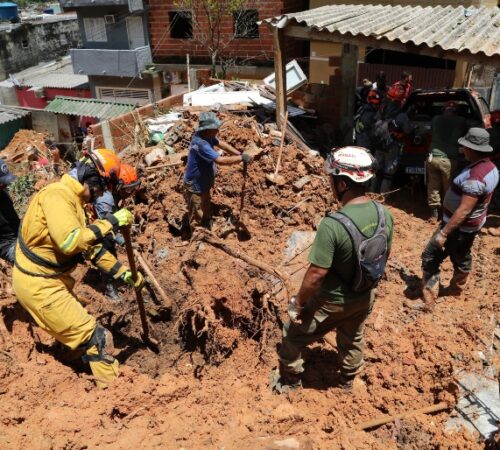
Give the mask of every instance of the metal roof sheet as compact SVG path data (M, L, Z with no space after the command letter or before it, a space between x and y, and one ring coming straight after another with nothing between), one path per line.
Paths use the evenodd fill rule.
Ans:
M88 76L77 74L59 73L55 72L53 73L46 73L30 76L17 80L22 86L50 88L58 88L73 89L86 87L88 84Z
M98 99L86 99L62 96L58 96L45 107L45 111L63 114L98 118L99 119L109 119L126 113L136 108L136 104L112 102Z
M11 75L10 78L16 85L31 87L54 88L61 88L72 89L82 87L87 87L88 81L88 76L74 73L70 56L65 56L60 60L42 63Z
M3 124L25 117L31 113L29 111L17 108L0 105L0 124Z
M385 39L418 45L425 45L429 47L439 47L444 50L457 52L468 51L472 54L483 53L487 56L500 55L500 8L484 8L441 6L423 7L419 6L381 5L345 5L330 5L302 12L288 14L264 20L275 27L282 28L290 24L304 25L315 31L327 31L331 33L349 34L353 36L360 35L377 39Z

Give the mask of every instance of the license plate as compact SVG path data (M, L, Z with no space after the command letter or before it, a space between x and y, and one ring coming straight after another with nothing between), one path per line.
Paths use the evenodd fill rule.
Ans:
M405 169L405 173L408 174L413 174L424 175L425 173L425 167L406 167Z

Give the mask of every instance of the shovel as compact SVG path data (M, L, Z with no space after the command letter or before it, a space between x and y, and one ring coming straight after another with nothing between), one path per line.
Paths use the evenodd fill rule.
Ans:
M273 174L267 174L266 179L272 183L280 186L285 185L286 181L283 176L278 174L280 167L282 154L285 140L285 136L287 127L288 119L288 110L285 115L284 125L282 131L280 146L275 170Z
M147 322L146 312L141 290L136 288L135 291L140 314L141 322L143 330L141 337L146 346L156 353L159 353L159 343L155 338L150 337L148 321ZM134 281L137 280L137 269L132 246L130 232L130 227L122 227L122 233L125 240L125 244L130 268Z

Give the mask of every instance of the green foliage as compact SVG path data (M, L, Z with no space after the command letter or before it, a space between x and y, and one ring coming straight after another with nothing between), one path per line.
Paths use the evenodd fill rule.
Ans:
M19 216L23 216L26 211L30 197L35 191L35 186L37 179L34 173L29 173L29 174L18 177L13 183L9 185L9 191L14 204L14 206Z

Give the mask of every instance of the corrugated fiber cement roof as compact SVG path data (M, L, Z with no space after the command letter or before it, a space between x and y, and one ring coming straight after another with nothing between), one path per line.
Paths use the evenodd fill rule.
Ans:
M22 118L30 114L30 112L26 110L16 108L2 105L0 105L0 125Z
M86 99L62 96L58 96L46 106L45 111L63 114L98 118L99 119L109 119L126 113L136 108L136 105L132 103L120 103L97 99Z
M302 12L288 14L265 20L273 26L281 28L293 23L307 26L312 30L369 37L380 39L386 38L390 41L399 41L405 44L411 42L416 45L425 45L429 47L440 47L444 50L460 52L468 51L472 54L484 53L485 56L500 55L500 8L472 8L445 6L431 6L427 7L391 5L344 5L330 5Z

